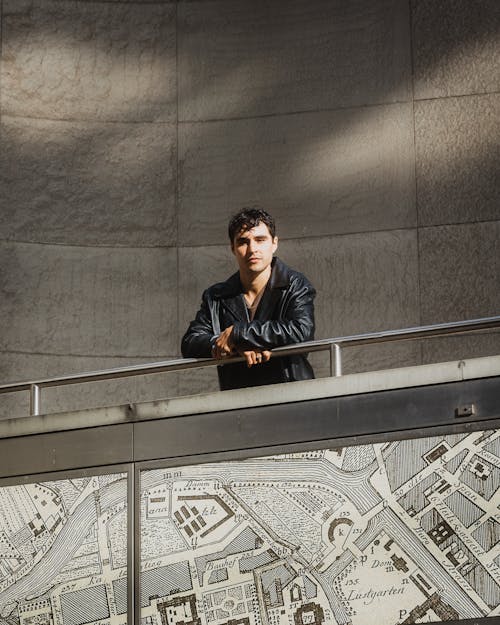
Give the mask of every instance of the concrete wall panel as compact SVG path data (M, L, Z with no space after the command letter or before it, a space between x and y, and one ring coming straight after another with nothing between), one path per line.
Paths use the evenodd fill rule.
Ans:
M258 203L269 209L280 223L279 235L284 238L401 228L416 225L414 182L413 124L410 104L386 106L245 120L181 125L179 131L180 185L179 240L182 245L197 245L201 242L222 243L226 240L226 219L242 206Z
M470 319L498 314L500 310L500 290L499 286L500 266L499 242L500 238L500 221L493 222L426 228L421 229L419 239L420 276L422 320L424 324Z
M302 271L310 278L317 290L316 306L316 338L339 336L419 325L417 275L417 237L415 229L334 237L321 237L316 239L282 242L279 252L283 260Z
M498 355L500 352L500 333L498 332L489 332L482 334L477 333L466 336L456 336L424 341L422 347L422 364L462 360L469 358L479 357L491 355Z
M177 325L176 288L176 251L167 249L124 249L54 246L7 243L0 243L0 293L0 317L9 331L1 334L0 350L64 355L161 357L178 352L175 339Z
M142 121L151 120L176 121L176 13L174 4L159 3L83 2L62 2L54 0L3 0L2 111L7 114L58 119Z
M95 245L176 245L175 201L176 189L176 130L173 124L123 124L52 121L2 116L0 131L0 208L3 218L0 224L0 236L5 239L25 241Z
M392 343L368 345L356 347L346 348L342 351L342 371L344 375L366 371L375 371L410 366L414 366L422 364L421 352L421 345L419 341L412 341L408 342L402 341ZM327 362L321 366L315 368L317 378L329 375L328 371Z
M422 323L444 322L498 315L500 310L500 221L493 222L424 228L420 231L419 246ZM500 333L488 331L487 333L428 340L422 343L422 362L443 362L500 353Z
M178 383L181 376L186 376L188 372L180 373L161 373L148 376L138 376L122 379L109 380L42 389L42 413L52 413L71 410L82 410L96 407L127 404L175 396L179 394ZM133 358L129 357L125 358L66 356L3 352L0 356L0 380L2 384L21 381L32 381L64 375L122 367L150 362L159 359ZM27 415L29 410L29 392L23 392L0 395L0 418L22 417ZM166 360L177 357L176 351L173 355L165 355L161 360Z
M430 225L496 219L500 219L500 141L500 94L441 99L415 103L416 164L417 180L417 203L420 225Z
M194 395L199 393L212 392L219 390L217 371L214 367L188 371L179 375L178 382L178 394L181 396L185 396Z
M414 94L417 99L444 97L454 95L473 94L498 91L500 87L500 74L498 70L500 63L500 5L497 0L415 0L411 0L414 79Z
M344 347L341 352L341 360L342 374L345 375L367 371L376 371L421 364L421 347L418 341L412 342L403 342L377 344L354 347ZM329 377L331 374L329 352L309 353L309 360L313 367L316 378Z
M244 0L224 0L216 2L179 2L179 113L182 120L218 119L408 100L410 69L408 4L396 0L385 0L374 3L369 0L357 0L346 3L341 0L293 0L285 2L248 2Z

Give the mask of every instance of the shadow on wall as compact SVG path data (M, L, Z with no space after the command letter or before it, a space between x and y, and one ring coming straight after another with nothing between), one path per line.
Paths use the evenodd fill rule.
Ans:
M498 74L495 70L500 61L500 48L498 44L500 33L500 8L496 0L448 0L437 2L433 0L411 0L412 22L412 39L415 99L419 99L498 92L499 84Z
M412 110L411 101L410 19L408 3L391 1L345 3L326 1L287 3L286 13L280 3L217 2L133 5L122 3L62 3L49 0L39 3L5 0L3 7L2 130L2 211L7 217L2 228L3 239L91 245L159 246L192 245L224 241L224 224L235 207L258 202L271 207L283 225L282 237L298 237L411 227L416 225ZM452 69L460 65L468 47L497 51L494 2L480 2L466 26L454 27L444 10L427 1L412 2L417 92L439 81L441 63ZM434 129L446 113L437 111L431 126L426 106L417 110L417 150L421 139L419 175L431 177L434 184L421 186L424 212L438 185L439 197L456 189L464 171L476 170L491 187L497 154L493 145L481 140L464 153L452 155L427 148ZM443 19L446 35L437 46L426 30L436 10ZM490 122L481 137L495 136L493 115ZM489 204L484 218L493 218L496 207ZM448 145L447 128L443 127L441 145ZM455 112L467 121L468 110Z

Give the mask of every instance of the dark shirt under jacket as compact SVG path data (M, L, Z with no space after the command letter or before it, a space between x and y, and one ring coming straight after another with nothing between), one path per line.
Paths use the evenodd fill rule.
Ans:
M238 271L226 281L213 285L203 293L201 307L183 338L181 347L183 356L195 358L211 357L213 344L219 333L232 324L234 341L238 348L269 350L282 346L312 340L314 336L314 304L315 290L305 276L289 267L277 258L273 258L270 278L251 322L248 312ZM315 378L313 370L305 355L293 355L281 357L272 357L269 362L249 367L243 362L218 367L220 389L225 390Z

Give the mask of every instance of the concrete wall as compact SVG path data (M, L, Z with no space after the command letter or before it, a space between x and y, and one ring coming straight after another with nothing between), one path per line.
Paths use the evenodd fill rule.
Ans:
M202 288L234 271L225 233L227 218L243 205L259 203L275 214L279 228L281 258L305 272L317 286L317 338L492 315L500 313L500 72L500 6L497 0L227 0L171 1L1 0L0 145L0 381L5 382L176 357L181 336L198 305ZM46 407L51 410L116 403L197 391L214 385L214 373L157 376L147 384L139 379L46 392ZM345 356L345 370L362 370L500 353L499 334L349 350ZM7 417L24 412L26 403L0 397L0 413ZM318 373L325 373L326 358L314 356Z

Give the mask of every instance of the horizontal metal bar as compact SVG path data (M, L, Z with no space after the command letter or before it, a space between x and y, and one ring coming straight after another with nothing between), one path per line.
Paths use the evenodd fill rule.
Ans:
M366 344L381 343L405 340L416 340L424 338L434 338L443 336L469 333L500 328L500 316L458 322L454 322L415 327L403 329L383 331L325 339L285 346L273 350L272 354L296 353L318 351L329 348L330 344L337 344L343 346L356 346Z
M276 348L272 352L272 356L276 357L300 353L329 350L331 345L346 346L352 346L376 343L382 343L401 340L413 340L438 337L453 334L459 334L496 328L500 328L500 316L495 316L464 321L445 323L394 330L376 332L332 338L318 340ZM35 385L40 388L44 388L142 375L224 365L246 360L239 356L221 360L210 358L198 359L186 358L133 365L129 366L36 380L18 382L0 385L0 394L22 391L28 391Z

